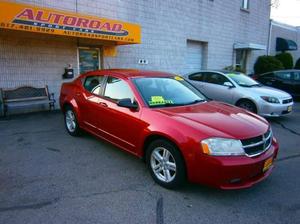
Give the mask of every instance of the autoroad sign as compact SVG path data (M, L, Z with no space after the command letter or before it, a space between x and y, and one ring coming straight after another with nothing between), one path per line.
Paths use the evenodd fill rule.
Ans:
M76 36L86 38L106 40L116 41L120 44L141 43L140 27L139 25L103 18L94 17L80 14L57 10L10 2L0 1L0 28L4 28L9 29L51 34L69 36Z

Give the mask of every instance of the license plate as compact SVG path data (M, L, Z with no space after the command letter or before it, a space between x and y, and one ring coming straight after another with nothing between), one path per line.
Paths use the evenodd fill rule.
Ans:
M288 106L287 109L288 112L291 112L292 110L292 106Z
M272 157L268 159L267 159L264 164L263 171L264 172L265 172L270 168L273 163L273 157Z

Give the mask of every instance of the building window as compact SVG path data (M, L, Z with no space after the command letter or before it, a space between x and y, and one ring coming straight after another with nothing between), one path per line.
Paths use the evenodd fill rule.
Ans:
M249 0L242 0L242 4L241 8L244 9L248 10L249 8Z
M98 70L100 67L100 53L99 49L81 48L80 47L78 51L79 57L79 70L80 74L82 74L91 71Z

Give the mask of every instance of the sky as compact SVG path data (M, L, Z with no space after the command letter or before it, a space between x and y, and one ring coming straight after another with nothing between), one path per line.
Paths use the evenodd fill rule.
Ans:
M279 0L279 2L277 9L276 7L272 7L271 10L271 19L275 20L276 21L295 26L300 26L300 0Z

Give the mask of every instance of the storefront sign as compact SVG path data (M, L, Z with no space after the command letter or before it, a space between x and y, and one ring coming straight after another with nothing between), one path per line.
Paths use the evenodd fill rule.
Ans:
M69 12L40 7L4 1L0 1L0 28L28 31L31 32L44 33L57 35L72 36L86 38L105 40L114 41L120 44L141 43L141 30L139 25L120 21L77 14Z

